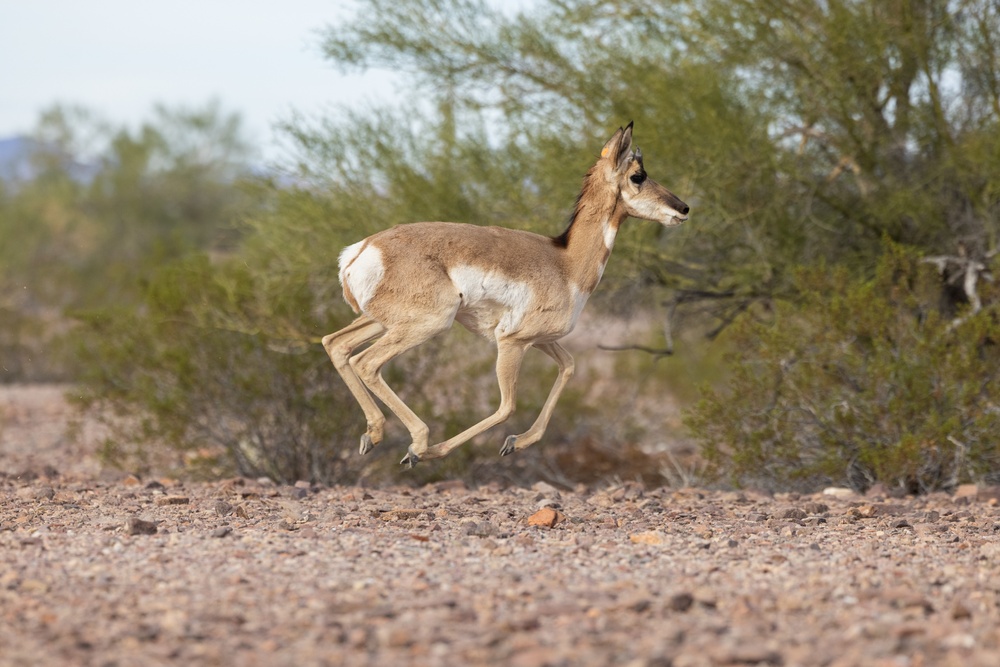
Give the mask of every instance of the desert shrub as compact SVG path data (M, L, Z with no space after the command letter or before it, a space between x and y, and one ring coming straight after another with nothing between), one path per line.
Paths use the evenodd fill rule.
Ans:
M586 372L564 394L544 443L504 460L496 454L505 434L525 431L536 416L556 375L556 366L541 353L533 353L524 365L516 415L501 428L493 429L441 461L428 462L409 472L398 467L409 436L387 409L386 441L365 458L357 454L358 438L364 430L364 415L332 366L317 338L300 332L331 331L347 323L352 316L344 304L317 303L317 289L280 280L274 286L276 267L258 264L252 271L241 258L216 262L200 254L153 271L146 283L141 306L78 313L81 325L74 333L82 374L73 394L90 413L104 419L109 431L102 453L106 462L140 473L153 471L213 478L229 475L265 476L286 484L302 479L324 483L422 483L461 478L470 483L526 484L541 479L565 485L595 482L612 477L637 478L656 476L657 466L637 445L622 437L626 419L608 420L606 412L585 402ZM443 439L493 412L500 398L493 369L496 349L458 327L391 362L384 370L386 380L430 426L432 439Z
M197 256L161 269L150 275L140 309L103 310L81 314L82 326L77 335L82 359L81 402L107 417L112 430L103 453L110 462L140 470L154 459L160 464L174 453L177 465L204 464L214 474L267 475L283 481L305 478L328 479L337 475L346 464L342 433L353 432L353 416L334 408L333 400L345 392L328 372L329 361L304 344L274 334L241 327L239 315L258 307L258 284L249 272L232 265L214 268L204 256ZM309 310L309 294L305 290L289 295L284 308Z
M855 279L844 269L819 266L798 271L801 300L778 304L769 318L747 318L729 331L731 376L722 389L710 389L686 418L715 477L737 485L810 488L823 483L847 483L862 489L876 481L915 492L947 488L961 482L996 476L1000 471L1000 410L997 383L1000 366L1000 327L995 306L957 321L940 314L941 281L935 269L904 248L888 244L871 279Z

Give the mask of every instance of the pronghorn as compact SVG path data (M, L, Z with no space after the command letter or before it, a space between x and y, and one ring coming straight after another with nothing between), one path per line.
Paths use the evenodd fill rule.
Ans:
M514 411L517 382L523 355L533 345L556 361L560 372L534 424L524 433L507 437L499 453L505 456L541 440L560 394L575 370L572 357L557 341L572 331L589 297L600 282L622 221L631 216L671 226L685 222L689 207L671 192L646 176L641 151L632 149L632 122L625 129L619 128L605 144L596 163L587 172L567 229L555 238L513 229L441 222L424 222L400 225L378 233L345 248L339 256L339 276L345 300L360 316L345 328L321 339L326 351L367 417L367 431L361 436L360 451L364 455L382 440L385 418L371 395L381 400L405 425L413 441L400 464L412 467L421 460L442 457L466 441L509 418ZM442 443L428 446L429 429L383 380L380 370L387 361L449 329L455 320L496 345L500 406L495 413ZM354 350L372 340L372 345L352 357Z

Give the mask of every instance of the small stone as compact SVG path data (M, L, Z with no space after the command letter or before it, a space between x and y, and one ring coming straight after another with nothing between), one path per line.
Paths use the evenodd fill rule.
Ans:
M961 602L956 602L951 611L951 617L955 620L960 620L972 618L972 612L966 605Z
M560 512L550 507L543 507L528 518L528 525L542 527L551 528L567 517Z
M240 518L247 519L248 518L248 514L245 504L241 504L236 506L234 512L235 516Z
M232 528L228 526L220 526L212 531L211 536L214 538L222 538L227 536L232 533Z
M384 511L378 514L383 521L411 520L422 517L429 512L423 509L402 508Z
M898 519L891 522L890 526L893 528L907 528L911 529L914 527L905 519Z
M489 537L496 536L498 532L494 525L487 521L478 522L471 520L464 524L463 529L464 534L477 537Z
M310 482L303 480L299 480L294 483L294 488L300 489L304 489L309 490L311 486Z
M681 612L686 612L691 608L694 602L694 598L692 594L687 592L683 592L671 596L667 603L667 608L672 611Z
M840 487L828 487L823 490L823 494L832 497L842 499L849 499L854 498L858 495L854 491L848 488Z
M552 485L543 481L539 481L532 486L532 489L537 492L545 494L545 495L558 498L560 495L560 491Z
M141 480L134 475L129 475L121 481L124 486L132 487L141 485Z
M233 511L233 506L228 502L222 499L214 501L213 508L217 515L222 516L226 516Z
M706 526L697 526L692 529L693 533L699 537L706 540L711 538L714 534L713 530Z
M130 535L151 535L157 533L157 522L144 520L137 517L129 517L126 522L126 532Z
M817 502L804 502L801 507L808 515L820 515L829 511L829 507L825 504Z
M189 504L189 498L185 496L172 495L174 496L164 496L156 499L154 503L158 506Z
M631 534L629 536L630 541L635 544L639 544L655 546L664 544L666 540L663 534L657 531L649 531L646 532Z
M780 516L780 518L784 519L799 520L804 519L809 515L804 509L793 507L785 510Z
M879 513L877 507L873 505L861 505L859 506L849 508L846 514L851 517L856 518L873 518Z

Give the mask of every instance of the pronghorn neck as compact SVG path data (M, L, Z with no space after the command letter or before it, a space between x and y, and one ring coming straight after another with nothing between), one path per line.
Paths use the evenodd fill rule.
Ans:
M553 241L563 248L566 255L570 278L581 292L592 293L601 279L621 224L627 216L617 188L606 182L599 173L592 169L586 176L567 229Z

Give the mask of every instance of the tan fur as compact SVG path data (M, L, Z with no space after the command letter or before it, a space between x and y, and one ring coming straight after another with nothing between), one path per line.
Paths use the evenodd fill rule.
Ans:
M346 328L323 338L324 347L365 413L369 426L361 441L362 454L381 441L385 419L372 397L377 397L402 420L413 440L403 464L413 465L420 459L441 457L469 439L508 418L513 411L520 363L526 350L533 345L554 359L561 370L536 422L523 434L508 437L500 453L504 455L531 445L542 437L561 391L573 373L573 358L556 342L571 331L588 297L598 285L620 224L631 214L672 226L686 220L687 206L660 184L648 179L637 185L630 177L643 171L641 155L632 152L632 125L618 130L604 146L601 157L587 173L568 230L556 239L520 230L442 222L425 222L402 225L377 233L343 251L340 272L345 299L361 316ZM401 401L381 377L381 367L389 360L449 328L455 320L498 346L497 371L502 403L496 413L446 441L429 447L427 426ZM370 347L354 355L356 349L372 340Z

